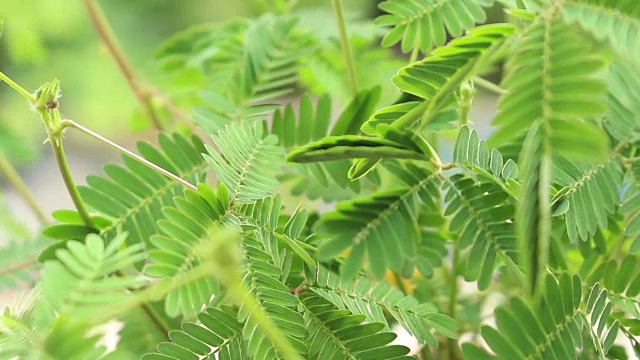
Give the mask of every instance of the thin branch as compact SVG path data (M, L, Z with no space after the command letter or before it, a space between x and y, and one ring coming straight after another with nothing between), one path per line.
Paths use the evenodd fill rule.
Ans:
M341 42L341 46L344 59L346 65L350 89L353 96L357 95L358 89L356 75L355 64L346 28L346 23L343 12L341 0L332 0L332 5L334 13L336 17Z
M194 185L165 169L153 163L141 156L121 146L110 140L79 124L72 120L66 119L63 122L66 127L72 127L102 142L148 167L172 179L193 190L197 191L197 187Z
M37 259L29 259L31 260L26 260L13 265L7 268L0 269L0 277L1 277L16 271L22 270L29 267L34 265L37 263Z
M494 93L498 95L503 95L508 93L508 91L493 83L483 78L477 76L473 76L472 81L479 87Z
M89 16L101 40L105 44L127 81L141 105L145 108L150 119L156 129L162 130L162 126L160 122L152 102L151 92L140 82L122 49L107 20L101 9L94 0L83 0Z
M37 218L41 225L45 224L49 221L46 215L25 183L18 173L15 168L2 152L0 152L0 173L4 174L7 180L12 186Z

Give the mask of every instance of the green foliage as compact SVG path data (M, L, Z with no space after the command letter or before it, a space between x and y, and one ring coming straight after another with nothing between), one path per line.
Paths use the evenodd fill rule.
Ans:
M242 359L245 355L245 350L241 341L241 327L237 320L238 309L228 306L217 308L209 308L198 315L199 323L187 322L183 323L181 329L170 332L169 336L172 342L165 342L158 345L158 353L150 353L142 357L143 360L176 359L197 359L201 356L218 356L218 359Z
M388 0L379 4L384 13L375 23L392 29L382 36L382 45L411 53L410 61L375 44L374 22L366 18L346 25L351 50L342 35L335 40L316 10L300 12L293 2L261 2L276 13L190 28L168 40L157 54L162 69L175 80L185 104L197 106L194 122L201 128L196 133L159 131L157 146L141 141L137 148L143 159L125 156L123 165L107 164L102 176L89 176L84 185L76 186L65 162L62 131L80 131L120 149L59 114L57 84L49 85L51 102L34 103L44 115L54 117L59 124L46 123L61 172L77 209L54 211L55 224L42 224L44 235L57 241L47 248L29 234L2 217L12 241L0 245L0 286L38 282L31 296L6 309L0 319L0 358L41 359L411 359L413 353L440 359L626 359L625 341L640 354L640 124L638 60L638 7L634 1L590 0L503 0L512 23L485 24L485 10L494 0ZM477 86L500 94L494 132L487 141L480 136L485 129L471 109ZM115 320L122 325L114 352L106 353L100 325ZM423 349L407 348L396 333L402 327ZM505 63L501 85L492 84L479 76L497 76ZM365 78L357 90L348 85L348 77ZM401 94L392 104L387 86L395 86ZM344 65L352 49L357 70ZM0 73L13 88L20 87Z
M382 46L390 46L400 42L403 51L407 52L415 49L426 52L432 48L445 44L447 32L454 37L459 37L466 30L471 28L477 23L482 23L487 19L482 7L492 6L493 0L474 0L470 1L452 0L439 1L427 0L407 2L400 0L386 0L379 5L380 9L388 13L377 18L375 23L382 26L392 26L393 28L382 40Z
M264 135L264 125L260 122L251 123L243 122L228 125L213 137L214 143L219 150L223 157L214 148L207 146L208 153L205 157L219 178L222 183L226 185L233 200L238 203L251 203L257 200L267 197L276 191L278 184L275 174L278 168L282 164L281 149L276 146L277 138L272 135Z
M563 7L563 14L566 20L570 23L577 23L584 29L590 32L597 38L601 40L606 40L607 44L627 60L633 62L636 66L640 66L639 56L640 52L640 6L632 1L625 2L621 2L614 0L581 0L569 2Z
M220 187L216 193L202 184L198 192L191 190L186 190L183 198L175 198L175 208L163 208L165 219L157 222L161 232L151 237L150 241L153 246L148 255L150 262L145 269L145 275L161 278L173 278L197 267L202 261L200 257L203 250L203 244L209 241L215 226L230 218L226 217L229 204L229 195L224 187ZM195 316L200 310L203 304L207 304L211 297L219 288L219 284L215 279L206 277L178 287L166 295L165 310L169 316L176 316L180 314L187 318Z
M337 276L326 269L319 267L315 273L310 274L310 290L322 297L341 309L347 309L355 314L365 315L370 322L383 323L388 329L389 323L385 316L385 312L389 314L401 325L421 342L433 347L439 346L433 332L439 333L451 338L456 338L456 324L448 316L438 313L433 304L418 302L415 297L405 295L400 291L391 287L387 282L380 282L376 284L366 277L360 277L354 281L345 280Z
M161 207L173 205L173 197L181 193L181 185L128 157L123 156L124 165L116 164L107 164L104 168L105 176L87 176L87 185L78 187L84 202L99 213L101 217L94 217L93 223L99 233L109 238L128 231L127 243L131 245L141 243L148 245L150 237L159 232L156 222L162 218ZM182 135L176 133L172 135L160 134L158 138L160 150L146 142L138 142L139 152L147 159L173 173L195 183L204 181L207 164L199 154L205 150L201 140L195 136L190 139ZM87 234L97 231L84 225L78 215L73 212L54 212L54 217L63 224L51 225L44 230L44 234L57 240L82 240Z
M400 345L389 345L397 336L394 332L383 331L384 325L376 322L363 324L365 316L350 314L348 310L340 310L322 297L311 295L303 296L302 302L305 318L305 323L310 334L310 359L340 358L393 359L401 360L415 358L407 355L409 349Z
M370 90L363 90L353 98L339 116L335 124L330 126L332 102L330 97L324 96L319 98L314 111L311 100L307 97L302 98L297 117L292 106L287 104L283 112L279 110L275 112L272 124L272 132L278 136L279 144L288 151L313 140L319 140L326 136L354 135L359 133L359 128L362 124L372 113L379 99L380 89L376 87ZM291 192L295 195L305 194L310 199L321 198L326 201L339 200L351 197L363 191L379 184L378 174L374 172L367 177L356 181L350 181L346 176L351 163L347 160L337 160L321 163L289 163L279 179L291 186Z
M583 341L593 341L600 357L605 355L612 344L618 329L617 323L607 326L607 320L610 315L611 303L606 301L606 291L600 291L598 285L594 286L589 294L583 299L580 278L563 273L557 279L549 275L544 279L544 294L539 303L532 305L517 297L510 298L509 306L500 306L495 311L497 329L486 325L482 329L482 336L496 355L490 355L476 347L466 344L462 347L469 358L480 359L523 359L540 357L546 359L567 359L576 357L576 348L583 349ZM583 331L586 326L589 330L588 340L583 340Z
M340 255L343 251L350 248L350 252L342 267L342 272L346 278L356 276L364 259L368 260L369 269L378 279L383 276L388 267L399 272L404 265L403 259L411 256L415 251L420 232L418 221L422 208L433 209L439 206L439 196L440 180L435 172L410 165L406 168L396 167L394 173L401 182L400 186L379 191L367 196L339 203L334 211L324 214L316 225L316 230L320 236L329 237L319 247L318 256L320 260L328 260Z

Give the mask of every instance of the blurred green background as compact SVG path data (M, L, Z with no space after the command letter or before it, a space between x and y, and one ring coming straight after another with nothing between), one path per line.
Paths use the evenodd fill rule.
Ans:
M123 141L132 135L144 136L133 131L131 118L140 109L131 90L104 46L100 42L80 0L0 0L0 19L4 21L4 33L0 41L0 69L28 90L32 90L56 77L61 80L63 90L62 109L63 114L117 141ZM170 79L159 71L153 54L166 38L195 24L219 22L238 16L257 17L269 6L285 0L242 0L238 1L200 0L179 1L171 0L98 0L138 75L168 95L172 94ZM45 137L44 129L23 99L5 84L0 84L0 148L17 164L33 163L49 148L41 145ZM329 0L298 0L293 12L300 14L305 27L310 28L317 34L336 34L336 28ZM348 0L343 2L348 18L372 18L376 11L377 0Z

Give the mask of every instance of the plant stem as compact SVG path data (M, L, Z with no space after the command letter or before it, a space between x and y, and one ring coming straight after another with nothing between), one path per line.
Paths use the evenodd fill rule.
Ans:
M37 259L29 259L31 260L26 260L16 264L7 268L0 269L0 277L5 276L5 275L28 267L33 265L37 263Z
M493 83L485 79L478 76L474 76L473 75L472 80L475 84L484 89L494 93L498 95L503 95L507 93L508 93L508 91Z
M343 12L341 0L332 0L332 5L334 13L336 17L341 42L341 46L344 59L346 65L349 83L352 95L355 96L358 91L358 87L356 78L355 63L353 57L350 43L346 29L346 23Z
M35 96L30 93L23 88L6 75L0 71L0 80L4 81L15 90L29 101L32 105L36 100Z
M18 173L15 168L2 152L0 152L0 173L4 174L8 181L14 188L36 217L41 224L47 223L48 219L45 213L41 208L33 195L23 180Z
M141 156L125 148L106 138L79 124L72 120L66 119L63 121L65 127L72 127L104 143L139 162L144 165L172 179L193 190L197 191L197 187L185 180L163 168L153 163Z
M89 16L101 40L105 44L127 81L141 105L145 108L150 119L154 127L158 130L162 130L162 126L152 103L152 99L151 92L140 82L133 69L129 61L125 55L102 10L94 0L83 0Z
M449 275L449 292L448 309L448 313L451 318L455 320L456 318L456 310L458 291L458 286L457 269L460 257L458 245L455 242L453 245L453 253L452 266L451 271ZM449 359L452 360L458 359L457 354L457 343L456 339L447 338L448 346Z
M163 320L161 315L158 314L152 306L147 303L140 303L140 307L151 321L162 334L167 341L170 341L168 334L171 329L169 325ZM122 271L117 271L115 275L122 277L125 275Z
M85 206L74 181L69 167L63 145L60 139L53 138L53 135L50 135L49 140L52 146L53 151L58 167L63 179L63 181L72 200L84 224L89 227L95 227L88 211Z
M419 54L420 51L418 47L414 47L410 56L409 64L411 64L417 61Z

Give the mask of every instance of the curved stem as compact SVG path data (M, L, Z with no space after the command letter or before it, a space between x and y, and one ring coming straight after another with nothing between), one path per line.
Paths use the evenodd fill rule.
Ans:
M349 83L352 95L355 96L358 91L358 87L356 78L355 63L353 58L352 51L346 28L346 23L343 12L341 0L332 0L332 7L337 21L343 55L347 70Z
M62 121L65 127L72 127L104 143L139 162L144 165L172 179L193 190L197 191L197 187L185 180L163 168L153 163L141 156L127 149L81 125L72 120L66 119Z
M36 217L41 225L48 223L48 218L23 180L18 173L15 168L2 152L0 152L0 173L4 174L7 180L14 188Z
M54 138L54 135L50 135L49 140L52 146L53 151L58 167L63 179L63 181L72 200L84 224L89 227L95 227L88 211L80 195L71 173L64 150L62 142L58 138Z
M145 108L152 123L157 130L162 130L162 126L152 103L152 99L151 92L140 82L133 69L129 61L125 55L106 18L101 9L94 0L84 0L83 3L92 22L101 40L105 44L127 81L141 105Z
M36 102L36 97L23 88L6 75L0 71L0 80L4 81L5 82L20 94L28 100L32 104Z

